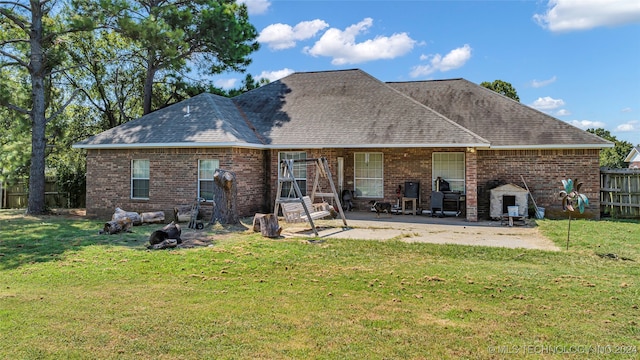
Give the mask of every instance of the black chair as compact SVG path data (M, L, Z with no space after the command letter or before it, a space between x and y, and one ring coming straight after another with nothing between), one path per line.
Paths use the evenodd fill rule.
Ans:
M442 192L433 191L431 195L431 206L430 208L431 212L431 216L434 217L436 213L436 209L440 211L440 213L439 217L444 217L444 193Z
M353 196L352 192L350 190L346 189L342 191L342 207L344 211L352 211L353 207L353 201L352 203Z

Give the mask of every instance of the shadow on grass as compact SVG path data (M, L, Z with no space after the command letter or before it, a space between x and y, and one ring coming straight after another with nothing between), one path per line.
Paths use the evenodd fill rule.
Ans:
M165 224L143 224L139 226L134 226L131 233L108 235L98 234L104 226L104 221L98 220L89 220L82 216L24 216L22 210L0 210L0 270L17 268L25 264L61 260L64 254L92 246L121 247L147 251L148 240L151 233L162 228ZM241 223L236 225L223 225L217 224L211 227L207 226L204 230L187 229L183 224L181 237L183 242L178 248L184 249L208 246L212 244L212 236L223 237L244 232L252 228L251 218L241 219Z
M150 226L138 226L133 228L133 233L110 235L100 235L99 231L104 225L103 221L80 219L71 219L55 216L47 216L35 217L23 216L16 210L1 210L0 215L0 269L8 269L17 268L25 264L59 260L64 253L90 246L122 246L139 249L146 249L145 244L150 233L158 228L157 224Z

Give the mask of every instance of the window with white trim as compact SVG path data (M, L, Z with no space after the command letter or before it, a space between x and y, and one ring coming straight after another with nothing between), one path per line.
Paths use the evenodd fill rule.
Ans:
M307 185L307 162L293 162L293 174L294 178L300 189L303 196L306 195ZM278 164L280 164L280 160L302 160L307 159L306 152L279 152L278 158ZM294 191L291 183L285 182L282 184L282 188L281 197L296 197L295 191Z
M142 160L134 159L131 163L131 199L149 199L149 181L150 177L149 164L149 160Z
M465 154L462 152L435 152L432 156L432 164L433 190L436 191L435 183L437 178L440 177L449 183L450 189L452 191L459 191L465 194Z
M357 196L361 197L376 198L384 198L383 169L383 153L354 153L354 190Z
M219 168L219 160L213 159L203 159L198 161L198 197L203 198L207 201L213 201L214 178L214 174L215 170Z

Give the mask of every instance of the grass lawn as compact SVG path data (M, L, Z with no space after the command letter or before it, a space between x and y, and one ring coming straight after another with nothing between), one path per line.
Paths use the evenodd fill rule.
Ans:
M432 359L455 358L637 358L640 335L640 222L574 220L569 251L565 249L567 221L539 220L540 230L564 249L560 252L383 241L283 239L274 240L249 232L216 235L219 230L209 230L215 237L212 247L149 251L144 246L149 233L158 226L135 227L133 234L98 236L101 222L57 217L23 217L18 211L0 210L0 359ZM617 260L605 255L618 254Z

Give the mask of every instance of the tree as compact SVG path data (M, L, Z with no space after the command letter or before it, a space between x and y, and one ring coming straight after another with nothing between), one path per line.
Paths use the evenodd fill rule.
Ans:
M25 150L30 148L29 125L29 116L13 112L6 107L0 107L0 182L10 184L27 176L29 171L29 156L30 152ZM28 76L22 71L15 71L10 74L6 69L0 69L0 98L0 103L10 102L16 104L27 104L28 100Z
M57 116L68 104L73 97L71 94L55 111L51 109L50 93L58 68L65 58L65 36L76 31L82 31L91 28L91 21L76 16L70 17L64 10L65 1L47 0L18 0L8 1L0 0L0 70L11 69L20 69L28 74L29 80L30 99L24 104L13 103L7 93L10 89L3 86L0 96L0 105L20 114L28 116L30 121L31 145L28 206L27 214L41 214L45 212L45 183L46 131L47 123ZM13 70L17 75L21 70Z
M628 154L629 154L633 147L632 143L625 141L620 141L607 130L600 128L595 129L591 128L586 130L589 132L614 143L614 148L605 148L600 151L600 167L619 168L627 168L628 166L624 160Z
M138 48L118 34L104 30L98 30L90 33L77 34L69 39L70 44L69 59L71 63L82 64L84 66L71 67L65 72L66 80L73 88L81 89L84 95L84 102L79 104L87 108L82 113L86 125L96 125L97 132L106 130L115 127L142 115L142 90L144 74L144 69L137 65L136 59L130 54L136 52ZM96 133L90 133L82 138Z
M516 90L510 83L500 80L495 80L492 82L482 82L480 85L512 99L519 102L520 100Z
M134 53L145 68L143 99L143 114L152 112L153 95L156 78L159 73L173 74L166 79L182 80L184 73L191 73L190 65L196 64L202 74L216 74L227 70L244 71L251 60L247 57L259 48L256 29L249 23L246 5L237 3L233 0L201 0L183 1L169 0L165 1L149 0L103 0L99 6L78 7L79 13L87 15L100 15L107 26L135 42L141 51ZM178 81L174 84L182 84Z

